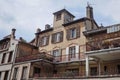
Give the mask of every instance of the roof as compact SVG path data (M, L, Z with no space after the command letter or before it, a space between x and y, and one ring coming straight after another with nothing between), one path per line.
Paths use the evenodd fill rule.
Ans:
M81 21L81 22L87 20L91 20L89 18L85 17L78 19L70 22L68 23L63 24L64 28L65 27L67 26L78 22Z
M52 29L54 28L51 28L44 30L38 33L34 33L36 34L40 34L50 31L54 30Z
M23 44L30 47L38 49L39 48L35 46L30 44L31 43L23 42L19 41L19 44Z
M63 10L60 10L56 12L53 13L54 15L62 12L66 12L70 15L74 17L76 17L74 15L67 10L65 9L61 9Z

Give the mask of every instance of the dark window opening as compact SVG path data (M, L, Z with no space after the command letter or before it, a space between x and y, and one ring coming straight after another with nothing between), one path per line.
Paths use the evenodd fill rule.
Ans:
M2 58L2 62L0 63L4 63L5 61L6 53L4 53Z
M36 67L34 67L34 77L39 77L40 75L41 69Z
M90 75L93 76L97 75L97 67L91 67L90 70Z
M8 62L11 62L12 58L13 52L10 52L9 55Z
M117 65L118 73L119 75L120 73L120 65Z
M56 17L56 21L61 20L61 14L57 14Z
M18 67L17 67L14 69L13 78L12 80L17 80L17 79Z
M8 75L9 71L6 71L5 73L4 80L7 80L8 79Z

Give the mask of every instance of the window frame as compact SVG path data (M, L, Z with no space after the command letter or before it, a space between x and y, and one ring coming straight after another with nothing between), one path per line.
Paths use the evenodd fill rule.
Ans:
M72 46L70 47L69 48L69 57L71 58L75 58L76 56L76 46Z
M76 28L72 28L71 30L70 28L70 39L72 39L77 38L77 32Z
M62 14L60 13L56 15L56 21L57 21L61 20L62 16Z

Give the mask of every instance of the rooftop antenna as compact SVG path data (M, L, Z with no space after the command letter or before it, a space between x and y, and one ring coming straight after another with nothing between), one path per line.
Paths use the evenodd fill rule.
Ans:
M95 5L96 4L91 4L88 2L87 1L87 6Z
M66 6L64 4L64 9L66 9Z

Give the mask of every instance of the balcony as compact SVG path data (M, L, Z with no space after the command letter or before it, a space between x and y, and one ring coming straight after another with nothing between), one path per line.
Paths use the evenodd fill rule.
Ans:
M85 57L84 53L76 53L73 55L69 55L71 54L66 55L62 55L60 56L54 57L54 60L52 61L59 63L74 62L79 61L85 59Z
M109 40L104 40L100 41L102 40L96 41L94 41L86 43L86 44L87 48L86 46L87 53L89 51L93 51L105 49L110 49L120 47L120 39L107 39Z
M49 54L43 53L39 53L37 54L33 54L21 57L17 57L15 61L16 63L21 62L34 60L41 59L43 59L51 61L53 60L53 56Z

